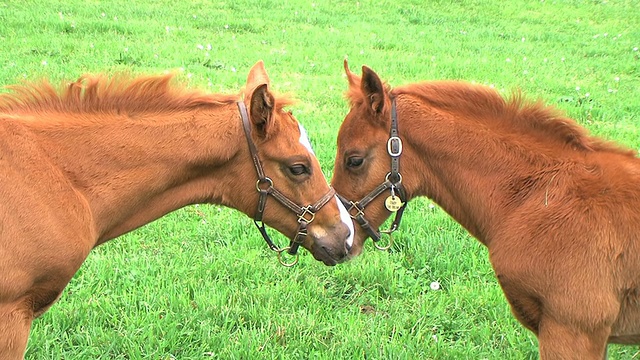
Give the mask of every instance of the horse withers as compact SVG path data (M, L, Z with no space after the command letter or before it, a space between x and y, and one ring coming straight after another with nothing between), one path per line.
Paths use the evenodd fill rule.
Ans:
M540 358L545 359L603 359L608 343L640 344L640 161L635 152L591 136L575 122L543 104L524 101L518 93L507 101L489 87L454 81L439 81L411 84L391 89L368 67L362 67L362 77L352 73L344 61L349 85L347 96L351 106L338 133L338 147L332 184L348 206L350 214L359 222L351 254L358 256L367 237L379 238L379 226L394 212L403 210L405 202L419 196L428 196L486 246L497 278L516 318L538 336Z
M177 209L194 203L211 203L229 206L253 217L267 240L264 224L270 225L293 240L290 247L274 249L294 253L300 244L317 259L330 266L345 260L351 241L351 222L327 182L303 130L291 113L282 109L292 101L269 91L270 82L261 61L250 70L244 92L237 95L209 94L172 85L171 76L114 77L88 76L57 89L47 83L13 86L13 92L0 95L0 360L23 359L32 320L52 305L93 248Z

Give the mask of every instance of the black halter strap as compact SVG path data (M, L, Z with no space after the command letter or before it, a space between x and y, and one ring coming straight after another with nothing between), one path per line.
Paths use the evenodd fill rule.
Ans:
M394 183L401 184L401 176L399 172L399 158L403 150L402 146L402 142L399 137L396 104L395 98L392 98L391 119L390 136L387 142L387 149L389 154L391 158L391 170L388 176L389 180Z
M256 184L256 189L259 194L258 204L254 218L254 223L271 250L276 251L280 262L286 266L293 266L298 261L297 256L297 251L307 235L307 225L313 221L317 212L335 196L335 191L331 186L328 192L313 204L302 207L293 202L273 186L273 181L265 175L261 162L259 158L257 149L251 137L251 128L246 107L242 101L238 101L237 105L239 109L243 125L244 132L248 143L250 152L258 177ZM280 248L273 242L268 234L263 220L263 216L266 206L267 200L269 195L273 196L277 201L297 215L299 224L297 232L295 236L291 241L289 246L284 248ZM292 263L284 263L280 254L285 251L291 255L296 255L296 260Z
M392 244L392 233L398 229L403 214L406 207L406 196L404 188L402 184L402 178L400 171L399 159L403 149L402 141L399 137L396 104L395 98L392 98L391 119L391 126L389 138L387 142L387 151L391 158L391 170L386 176L384 182L379 185L359 201L351 201L338 194L338 196L348 210L349 214L370 237L376 244L381 238L381 232L390 236L390 243L385 247L375 246L382 250L388 249ZM398 196L403 204L395 213L395 217L389 229L381 231L373 228L369 222L365 217L364 208L376 198L387 190L391 191L391 196Z

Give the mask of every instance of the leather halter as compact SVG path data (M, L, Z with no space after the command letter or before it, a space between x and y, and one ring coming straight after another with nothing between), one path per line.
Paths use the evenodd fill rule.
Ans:
M391 126L389 138L387 142L387 151L391 159L391 170L386 176L384 181L359 201L350 201L341 195L337 195L348 210L350 215L371 238L374 242L375 247L381 250L388 250L393 244L393 238L392 233L398 229L403 213L406 207L406 197L399 168L399 159L403 149L401 139L399 138L396 105L395 98L392 98L391 119ZM388 230L382 230L374 229L365 217L364 208L376 198L387 190L391 191L391 196L398 196L403 204L396 212L393 222ZM381 246L377 244L381 239L382 234L387 234L389 237L389 243L385 246Z
M270 249L278 253L278 259L281 264L285 266L294 266L298 261L298 255L297 251L307 235L307 227L314 219L317 212L335 196L335 191L332 186L327 193L312 205L308 205L303 207L296 204L275 188L271 179L265 175L261 162L259 158L257 149L251 138L251 130L247 110L245 104L241 101L236 102L241 115L244 131L249 147L250 152L258 177L256 184L256 189L259 194L259 198L256 212L253 219L256 226L260 232ZM299 225L295 236L291 241L289 246L281 248L274 244L267 232L263 219L263 215L265 210L267 199L269 195L273 196L277 201L297 215ZM291 263L287 263L282 259L281 254L286 251L290 255L296 256L295 260Z

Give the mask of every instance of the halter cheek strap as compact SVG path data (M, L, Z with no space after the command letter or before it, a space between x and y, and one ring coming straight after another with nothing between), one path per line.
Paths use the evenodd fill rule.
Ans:
M392 98L391 119L390 135L387 144L387 151L391 158L391 170L387 177L391 182L400 186L401 184L401 176L399 170L399 159L403 149L402 142L399 137L396 104L395 98Z
M351 201L338 194L338 196L348 210L350 215L369 236L373 240L376 247L381 250L387 250L392 246L393 240L392 233L398 229L403 214L406 207L406 194L402 182L402 178L399 167L399 161L403 148L402 142L399 137L396 104L395 98L392 98L391 119L391 126L389 138L387 142L387 151L391 158L390 171L385 177L385 181L378 186L359 201ZM391 196L397 196L403 204L395 212L395 217L389 229L381 231L373 228L365 216L364 210L367 205L380 195L388 190L391 192ZM389 235L389 243L385 246L380 246L376 244L381 240L381 233Z
M331 186L328 192L313 204L302 207L293 202L273 186L273 181L265 175L258 153L257 149L251 137L251 128L246 107L242 101L238 101L237 105L239 109L243 125L244 131L248 144L253 163L257 173L256 189L259 194L258 202L256 212L253 219L256 226L271 250L276 251L281 264L287 266L292 266L296 264L298 260L297 250L304 240L307 235L307 230L308 226L314 219L316 213L336 195L335 191ZM273 242L267 232L263 219L267 201L269 194L284 206L289 209L297 215L298 227L296 234L288 247L280 248ZM289 264L283 261L281 253L286 251L288 254L296 256L295 260Z

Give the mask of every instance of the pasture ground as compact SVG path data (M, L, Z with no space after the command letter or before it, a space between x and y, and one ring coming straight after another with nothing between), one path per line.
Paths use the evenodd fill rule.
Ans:
M331 178L337 130L347 110L342 60L348 56L352 70L359 74L362 63L371 67L393 86L428 79L459 79L491 85L508 95L513 89L561 108L592 132L636 149L640 148L640 13L636 0L604 1L559 0L553 1L423 1L205 1L62 1L6 0L0 3L0 85L48 77L53 81L70 80L88 72L130 71L136 73L180 72L180 81L216 92L238 92L251 65L262 58L276 90L294 94L300 101L292 110L307 129L327 177ZM513 317L495 278L484 248L427 198L410 203L395 246L388 254L374 251L370 243L361 258L330 269L306 255L291 269L280 266L247 217L227 208L205 205L185 208L94 250L70 284L58 304L34 323L26 359L494 359L537 359L537 341ZM638 347L609 346L610 359L638 359ZM441 284L439 291L429 288L434 280Z

